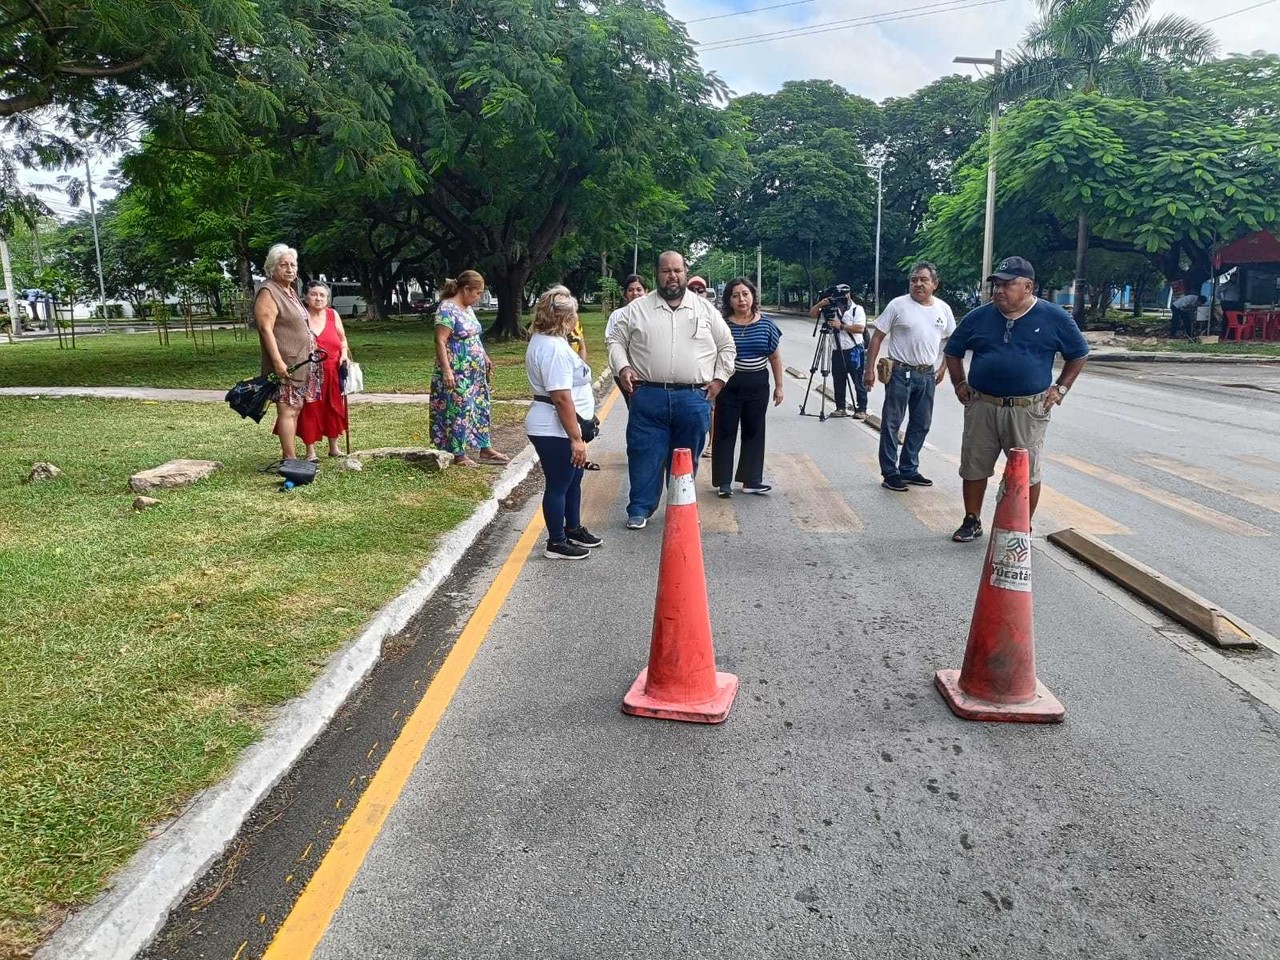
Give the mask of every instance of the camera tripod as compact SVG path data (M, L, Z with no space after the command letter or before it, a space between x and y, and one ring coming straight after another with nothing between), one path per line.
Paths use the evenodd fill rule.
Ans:
M826 401L830 396L834 405L834 393L826 388L832 373L832 351L839 341L835 336L835 332L829 325L830 316L820 315L812 335L817 337L817 342L809 373L809 377L804 399L800 407L800 416L816 416L820 422L825 421L829 416L826 411ZM815 376L821 371L821 384L818 392L820 397L818 414L807 412L807 406L814 384ZM854 373L846 363L842 363L848 391L846 397L853 398L856 404L857 392L853 379Z

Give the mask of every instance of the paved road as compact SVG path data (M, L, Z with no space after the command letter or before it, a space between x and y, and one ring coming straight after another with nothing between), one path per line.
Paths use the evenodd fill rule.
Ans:
M1047 442L1044 481L1051 489L1042 502L1043 519L1036 532L1072 525L1096 535L1275 635L1280 635L1280 582L1277 578L1280 529L1280 367L1273 365L1122 363L1091 364L1054 418ZM949 387L939 389L925 468L931 477L955 480L964 412ZM786 362L807 374L812 358L811 323L783 317ZM956 481L951 514L934 526L940 534L955 529L963 514ZM878 385L871 398L871 409L878 412L884 389ZM825 426L835 429L864 428L833 420ZM984 524L994 507L988 501ZM918 490L901 496L910 501Z
M295 942L275 956L327 958L696 957L1280 958L1279 715L1223 678L1221 657L1196 658L1094 576L1039 545L1034 555L1040 677L1068 706L1067 722L1049 729L963 722L953 717L930 686L934 669L960 664L983 548L950 544L960 486L945 456L946 412L926 462L939 486L902 497L878 488L873 434L853 424L797 418L799 388L791 381L786 405L770 414L771 496L719 500L699 481L708 580L720 667L739 674L743 686L727 724L713 729L622 716L617 705L645 657L662 526L623 531L625 412L617 406L592 450L605 469L589 477L585 519L608 543L585 564L554 563L512 547L532 516L537 496L506 514L475 564L396 649L419 672L375 682L266 809L254 831L181 913L151 958L259 957L388 744L368 724L392 725L436 672L441 651L483 640L433 734L404 770L404 788L378 831L362 810L319 876L353 868L351 881L316 882L289 929L315 933L315 953ZM1054 466L1063 517L1128 526L1126 548L1161 507L1073 468ZM1179 447L1082 446L1112 394L1140 396L1152 386L1100 375L1082 382L1075 433L1065 412L1054 428L1059 451L1113 468L1134 452L1186 457ZM504 562L511 587L487 630L457 634ZM1187 528L1209 541L1226 531L1176 511L1150 540ZM799 323L787 327L789 361L806 347ZM317 910L316 893L339 906ZM1232 533L1231 545L1261 539Z

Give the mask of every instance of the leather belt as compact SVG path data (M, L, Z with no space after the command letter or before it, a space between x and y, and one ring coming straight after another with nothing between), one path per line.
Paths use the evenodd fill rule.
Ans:
M679 383L665 382L635 381L635 387L651 387L663 389L670 391L689 390L701 390L706 388L706 384L702 383Z
M979 399L993 405L1003 407L1017 407L1030 406L1043 402L1045 392L1034 396L1018 397L998 397L974 391Z
M894 364L898 367L915 372L936 372L936 367L931 364L914 365L905 363L890 357Z

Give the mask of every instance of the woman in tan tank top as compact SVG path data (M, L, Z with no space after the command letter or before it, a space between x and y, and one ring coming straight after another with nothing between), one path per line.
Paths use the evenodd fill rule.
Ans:
M317 400L320 395L320 365L306 361L315 349L314 336L308 323L307 312L298 297L294 285L298 274L297 251L284 244L277 244L270 248L264 263L264 270L268 279L259 290L254 303L254 315L259 333L262 352L262 373L276 373L282 384L277 401L277 420L274 432L280 437L283 459L296 458L295 442L298 418L304 402ZM304 364L289 373L289 367Z

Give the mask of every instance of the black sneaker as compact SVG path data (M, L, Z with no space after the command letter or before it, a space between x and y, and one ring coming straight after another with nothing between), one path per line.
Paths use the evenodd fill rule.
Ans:
M961 525L952 536L954 542L970 542L983 536L983 528L979 517L972 514L966 514Z
M569 542L582 547L591 548L600 547L604 542L602 538L592 534L583 525L576 528L566 528L566 537Z
M730 485L726 485L717 488L717 494L719 498L730 498L732 495L732 489Z
M550 559L571 560L578 560L587 559L590 550L567 541L560 543L553 543L549 541L544 550L544 556Z
M906 492L909 488L906 482L899 476L894 475L883 478L881 486L887 489L897 492Z
M905 482L912 485L916 485L924 487L930 487L934 485L932 480L918 473L910 476L904 475L902 478Z

